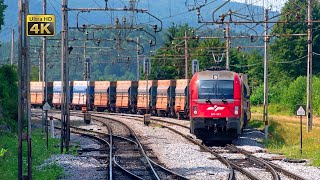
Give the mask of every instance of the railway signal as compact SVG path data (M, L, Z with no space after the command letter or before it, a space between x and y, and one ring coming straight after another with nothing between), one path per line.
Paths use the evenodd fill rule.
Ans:
M149 57L145 57L144 60L144 72L146 75L150 75L151 67L151 62Z
M197 59L193 59L192 62L192 75L196 73L197 72L199 72L199 63Z

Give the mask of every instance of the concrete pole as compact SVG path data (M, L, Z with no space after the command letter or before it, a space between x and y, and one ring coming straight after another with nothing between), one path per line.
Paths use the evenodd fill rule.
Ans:
M267 141L268 137L268 123L269 125L268 118L268 50L267 52L268 39L267 34L268 36L268 22L267 24L268 18L268 9L265 9L264 14L264 22L265 20L264 27L264 107L263 120L265 124L265 138Z
M139 39L141 38L137 37L136 54L137 53L136 55L137 57L136 61L137 65L137 71L136 74L137 72L136 78L137 76L136 80L138 81L140 78L140 73L139 58L139 44L138 46L139 42Z
M185 60L185 79L188 79L188 40L187 31L185 31L185 38L184 36L185 44L184 52Z
M40 50L39 48L38 57L38 70L39 68L38 72L39 70L38 75L38 80L40 83L41 79L41 57Z
M87 67L86 58L86 47L87 41L84 41L83 57L84 58L83 62L84 68L84 78L83 76L85 82L87 79L87 69L86 65Z
M46 56L47 50L47 38L45 37L43 37L42 42L42 56L43 60L42 65L43 65L42 69L43 85L43 102L46 103L47 103L48 96L48 92L47 86L48 88L47 70L47 60ZM48 118L47 120L48 115L48 111L46 110L43 118L45 122L46 140L47 150L48 148ZM44 15L47 13L46 8L46 0L43 0L43 13Z
M229 48L230 43L229 34L230 25L228 22L226 25L226 70L230 70L229 69L230 55L229 57L230 51L229 53L230 47Z
M312 130L312 113L313 115L312 106L312 58L313 54L312 45L312 25L313 27L312 18L312 0L308 0L308 42L308 57L307 76L307 108L306 106L307 112L307 132L311 132Z
M22 32L24 26L23 23L23 0L19 0L18 3L18 9L19 14L18 25L18 179L21 180L23 179L23 169L22 148L22 136L23 126L24 110L23 106L24 102L23 91L24 91L23 78L23 65L22 61L23 57L23 54L22 39L23 41Z
M28 179L32 180L32 148L31 125L31 112L30 93L30 75L31 67L30 58L29 47L30 41L28 37L26 36L27 32L27 28L24 28L24 53L25 69L26 67L25 74L25 85L26 89L25 93L26 93L25 103L26 107L27 131L27 142L28 166ZM29 13L29 0L25 0L25 4L24 9L25 9L24 16L24 27L26 27L27 17Z
M70 122L69 101L70 93L69 88L70 90L69 83L69 70L68 49L68 0L62 0L62 24L61 45L61 55L62 59L61 70L62 83L61 106L61 125L62 129L61 130L61 153L63 153L64 144L66 148L66 152L70 151L69 150L70 130Z
M14 29L12 29L11 33L12 31L11 45L11 65L15 64L14 63Z

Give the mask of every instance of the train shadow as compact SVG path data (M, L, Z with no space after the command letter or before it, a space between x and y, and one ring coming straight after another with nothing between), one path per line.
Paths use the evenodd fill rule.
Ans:
M232 144L232 140L212 140L210 141L205 141L201 142L206 146L211 147L224 147L228 144Z

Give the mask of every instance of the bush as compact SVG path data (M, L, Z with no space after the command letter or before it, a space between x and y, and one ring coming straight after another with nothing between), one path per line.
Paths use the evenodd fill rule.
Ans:
M315 115L320 115L320 78L316 77L313 77L313 84L312 82L313 86L312 88L313 92L313 98L312 96L313 102L313 111Z
M306 85L306 77L303 77L301 76L299 77L289 85L288 89L283 94L282 104L284 104L288 106L292 113L294 113L296 105L301 104L305 104Z
M0 105L2 110L2 114L3 118L0 122L4 123L10 126L10 128L15 128L14 124L17 120L18 114L17 109L18 111L18 92L17 81L18 79L16 67L8 65L4 65L0 67L0 90L1 88L0 95Z
M263 98L264 93L264 89L263 85L261 85L259 86L254 89L253 89L252 93L250 97L250 100L252 105L256 105L263 104L264 96Z
M279 82L278 82L273 85L270 86L269 91L269 102L273 104L283 104L284 94L288 89L288 87L290 83L290 81L284 80Z

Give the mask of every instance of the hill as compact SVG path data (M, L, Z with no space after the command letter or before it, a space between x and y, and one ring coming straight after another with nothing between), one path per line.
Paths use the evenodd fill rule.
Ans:
M149 9L148 11L163 21L164 27L169 27L172 23L179 24L184 24L186 23L193 27L199 27L198 18L195 11L189 11L187 6L186 5L186 0L160 0L156 1L143 1L138 3L138 8ZM160 24L154 19L146 14L132 15L132 13L126 12L93 12L89 13L83 13L79 20L79 24L110 24L115 22L110 20L118 16L120 20L125 16L130 21L136 24ZM5 3L8 7L5 13L5 24L2 31L0 34L0 41L6 41L10 40L10 28L13 27L17 30L18 14L18 5L17 0L5 0ZM262 7L254 6L248 6L247 4L235 2L229 2L215 13L215 19L219 18L218 16L231 10L236 12L238 14L249 14L253 16L259 12L260 15L264 13ZM47 10L48 14L56 14L57 22L57 30L61 29L61 0L47 0ZM104 7L105 1L91 0L92 1L85 0L69 1L69 7L83 8L90 7ZM218 7L226 1L218 0L201 9L201 15L204 21L212 21L212 12ZM42 10L42 0L34 0L30 2L30 13L35 14L41 14ZM128 0L117 1L115 0L110 0L107 7L118 8L122 8L128 5ZM70 12L69 17L70 22L69 23L70 26L76 26L76 12ZM237 26L232 28L237 32L246 31L247 28L241 26ZM258 26L254 29L260 34L263 30L262 26ZM261 17L255 16L256 20ZM188 4L195 1L188 1Z

